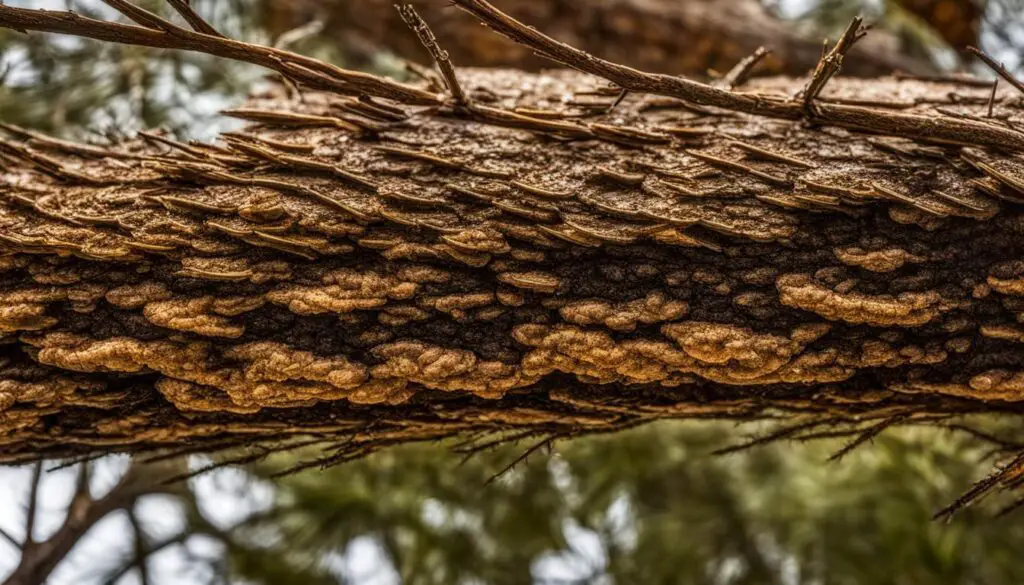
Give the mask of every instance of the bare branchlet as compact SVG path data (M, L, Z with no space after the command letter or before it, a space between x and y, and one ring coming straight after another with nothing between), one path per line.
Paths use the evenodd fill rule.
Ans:
M418 37L431 56L439 71L442 75L451 94L457 105L465 105L468 101L467 97L459 83L456 72L447 52L439 44L434 34L427 23L422 19L411 4L403 4L395 6L402 19Z
M998 62L987 53L979 48L971 46L966 50L980 59L997 74L1005 80L1012 86L1024 93L1024 84L1013 75L1003 64Z
M851 22L838 41L819 61L810 80L801 93L805 109L809 112L815 112L815 101L830 79L840 71L846 54L858 40L864 37L867 33L862 27L862 18L855 17Z
M761 46L756 49L752 54L746 57L738 63L724 75L721 79L717 81L716 85L732 90L743 85L751 76L759 63L764 59L771 54L771 49Z
M109 0L108 3L142 26L134 26L94 19L72 12L36 10L0 5L0 27L23 31L37 31L70 34L104 41L166 49L174 49L199 52L233 60L248 62L275 70L296 80L311 88L352 95L363 93L379 97L392 98L405 103L435 105L439 103L438 96L414 87L365 73L346 70L324 62L287 51L188 30L123 0Z
M219 32L200 15L195 10L191 5L191 0L167 0L168 4L181 15L196 32L219 37L225 37Z
M510 17L485 0L452 0L454 4L474 15L498 33L562 65L604 78L626 90L678 98L703 106L712 106L743 113L785 119L801 119L807 114L803 103L795 103L786 98L752 96L669 75L647 73L605 60L558 41ZM815 103L815 123L853 128L858 130L918 139L939 139L959 142L968 141L1015 151L1024 150L1024 134L969 120L944 120L940 123L920 116L850 105ZM858 23L856 32L846 36L845 48L863 35Z

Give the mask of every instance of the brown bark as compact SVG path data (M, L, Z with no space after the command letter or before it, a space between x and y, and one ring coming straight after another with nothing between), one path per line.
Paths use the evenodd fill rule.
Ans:
M515 18L537 26L545 32L595 55L644 70L704 77L711 69L722 73L763 44L773 52L757 70L762 75L778 74L801 75L812 69L820 56L822 39L798 32L793 24L773 18L757 0L498 0L494 4ZM383 49L418 63L428 59L416 37L410 34L390 0L342 0L320 1L267 0L265 23L274 37L316 18L323 19L328 36L346 49L350 58L370 60ZM437 0L418 0L413 3L429 23L456 64L462 66L519 68L534 71L551 67L550 62L529 49L487 32L471 17ZM899 70L911 73L925 73L935 69L930 63L901 53L899 40L880 32L856 49L846 74L861 76L887 75Z
M73 145L12 127L0 145L0 243L0 331L5 332L0 379L0 459L7 461L118 450L210 450L254 442L286 442L300 436L331 445L323 462L357 457L392 443L504 432L555 439L611 431L666 417L752 418L771 415L798 421L778 435L797 439L840 428L863 443L891 424L947 424L955 414L1024 411L1022 219L1024 172L1020 95L971 85L888 79L829 80L859 30L856 22L810 81L783 78L758 81L735 91L640 72L588 57L509 20L479 0L456 0L492 27L560 61L617 83L573 72L458 71L462 102L432 91L318 65L300 57L193 33L135 14L150 30L0 6L0 25L202 50L265 64L316 90L292 99L274 91L231 113L255 124L212 145L183 144L155 134L107 147ZM618 88L662 94L625 96Z

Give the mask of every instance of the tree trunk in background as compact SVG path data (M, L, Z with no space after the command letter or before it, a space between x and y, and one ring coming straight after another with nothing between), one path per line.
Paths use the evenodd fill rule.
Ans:
M969 46L980 46L980 31L984 13L984 0L900 0L899 4L910 13L915 15L929 25L954 49L962 50Z
M112 147L78 146L12 128L0 145L0 332L0 461L172 446L207 449L308 435L338 442L333 460L359 456L390 443L505 430L554 438L609 431L664 417L814 416L817 424L921 422L963 412L1019 412L1024 404L1024 236L1023 137L1000 123L1019 123L1019 98L1000 92L992 123L977 118L989 99L987 88L888 80L833 80L818 102L821 116L853 115L840 127L738 113L661 97L629 96L609 114L618 92L595 77L565 72L544 76L496 70L459 72L471 107L417 107L376 99L307 92L300 101L267 94L232 114L257 123L214 146L180 144L153 134ZM804 83L779 77L743 89L766 103L784 104Z
M822 38L799 35L794 24L771 17L758 0L496 0L494 4L518 20L531 23L548 34L598 56L644 70L703 77L711 70L724 72L762 45L772 49L772 53L757 70L759 74L802 75L813 69L821 55ZM340 40L352 58L368 60L384 49L417 63L429 60L421 44L402 21L390 0L329 0L325 2L285 0L267 0L266 25L274 37L316 18L324 18L327 37ZM458 66L509 67L536 70L552 67L550 62L527 49L490 32L472 17L440 1L419 0L413 2ZM888 75L896 71L923 74L934 70L930 63L903 54L897 38L877 31L853 49L845 74L860 76Z

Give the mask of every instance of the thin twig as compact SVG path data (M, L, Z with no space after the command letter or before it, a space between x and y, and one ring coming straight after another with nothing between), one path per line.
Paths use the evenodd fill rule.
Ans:
M1012 461L974 484L971 488L949 505L934 514L932 519L947 519L963 508L971 504L989 492L1005 478L1015 471L1024 466L1024 451L1015 457Z
M1023 497L1015 500L1015 501L999 510L995 515L995 518L1000 518L1009 514L1024 506L1024 497Z
M183 532L166 539L155 543L148 548L148 554L152 555L176 544L180 544L186 542L193 534L189 532ZM115 571L107 576L104 581L104 585L115 585L136 566L135 557L121 566Z
M970 46L966 50L980 59L996 73L1021 92L1024 93L1024 84L1013 75L1004 65L998 62L985 52L976 47Z
M320 19L316 19L295 28L289 30L283 33L274 41L273 46L279 49L285 49L305 39L318 34L322 31L325 25L324 21Z
M619 93L615 100L608 108L605 113L607 115L611 114L618 105L626 98L630 91L626 89L622 89Z
M457 105L462 105L468 103L468 99L459 82L453 65L447 51L441 48L433 32L428 25L419 15L411 4L395 5L401 17L408 27L414 31L423 45L430 54L443 77L448 88Z
M130 19L140 25L147 28L159 30L170 33L174 33L180 29L178 26L149 11L135 5L125 0L101 0L106 4L117 10Z
M785 426L766 435L754 438L746 442L723 448L713 451L711 455L724 455L742 451L758 446L770 443L784 438L789 437L801 432L813 429L830 424L834 424L840 420L838 417L828 417L824 418L818 418L802 423Z
M766 57L771 53L771 50L761 45L750 55L746 57L739 62L717 82L717 85L729 89L733 89L742 85L748 80L755 67Z
M219 37L225 37L219 32L191 7L190 0L166 0L171 7L177 11L196 32Z
M670 75L644 72L599 58L554 39L513 19L485 0L451 0L454 4L478 18L498 33L537 52L541 55L565 66L601 77L631 92L668 96L706 106L713 106L737 112L776 118L796 120L806 118L806 110L802 103L783 98L756 96L728 90ZM954 119L938 121L922 115L834 103L815 103L815 122L881 134L933 140L938 139L988 146L995 146L1014 151L1024 151L1024 134L977 121Z
M987 117L992 118L994 114L995 101L998 85L999 80L997 79L992 82L992 87L988 102L987 109Z
M18 550L23 550L23 543L14 538L11 534L1 527L0 528L0 537L1 537Z
M346 70L319 60L283 50L205 34L183 28L121 0L107 1L137 22L142 21L152 25L136 26L94 19L70 11L51 11L21 8L0 4L0 27L21 30L60 33L124 44L200 52L224 58L256 64L292 77L312 88L353 95L366 94L412 104L437 105L440 101L437 95L415 87L366 73Z
M128 519L134 534L134 557L133 566L138 569L140 585L151 585L148 563L149 549L146 535L136 513L136 504L126 508Z
M848 26L834 47L820 59L807 85L802 92L804 107L810 109L814 101L831 78L840 71L845 55L866 32L862 28L862 21L861 17L855 17Z
M301 449L301 448L331 441L333 439L320 437L319 438L298 442L286 443L272 447L253 446L258 452L240 456L231 456L221 461L212 463L184 473L164 479L164 485L173 485L208 473L214 470L231 466L241 466L260 461L275 453Z
M872 440L888 428L909 417L911 413L907 412L890 417L865 429L852 441L845 445L835 453L829 457L828 462L834 462L838 461L843 457L862 445Z
M556 440L563 436L556 434L548 437L530 447L523 453L513 461L497 473L491 476L483 485L488 486L499 478L512 470L521 462L527 459L533 453L547 446L548 447Z
M1024 450L1024 444L1017 442L1008 440L964 424L958 423L945 425L945 428L955 431L961 431L981 440L998 446L1001 451L1017 451Z

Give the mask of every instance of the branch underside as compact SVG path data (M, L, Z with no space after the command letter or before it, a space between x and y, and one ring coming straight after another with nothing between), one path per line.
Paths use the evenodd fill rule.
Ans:
M661 418L791 418L790 439L844 431L864 442L891 424L945 424L961 413L1024 411L1024 265L1021 240L1024 175L1019 96L1006 89L905 80L827 80L801 101L794 100L805 81L779 78L750 83L741 94L681 80L665 87L719 100L714 106L639 94L653 78L585 58L573 66L611 71L620 86L584 74L461 70L447 80L463 97L456 103L417 88L344 75L344 91L287 97L275 90L230 113L253 124L210 145L181 143L155 133L107 146L71 144L10 126L0 144L0 305L0 460L8 462L126 450L207 451L258 442L323 441L326 464L357 457L393 443L492 433L559 438L617 430ZM134 36L223 46L216 36L129 29ZM293 83L326 84L309 69ZM295 73L282 51L273 68Z

